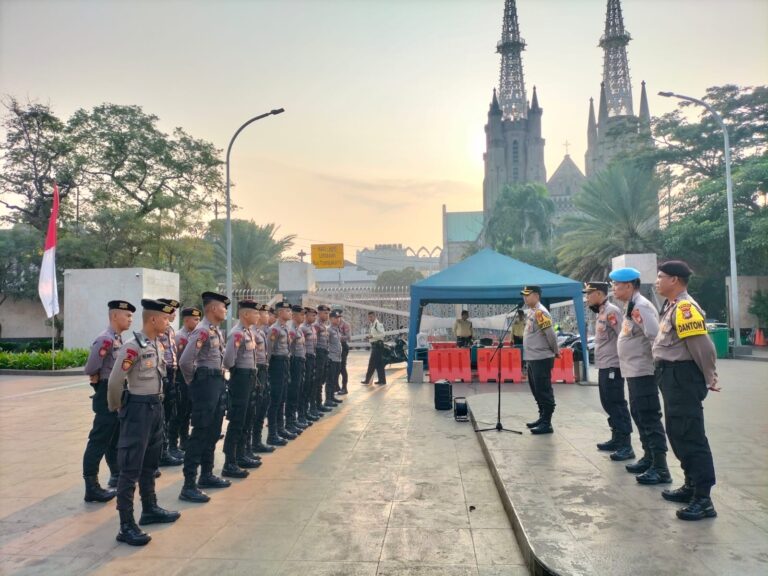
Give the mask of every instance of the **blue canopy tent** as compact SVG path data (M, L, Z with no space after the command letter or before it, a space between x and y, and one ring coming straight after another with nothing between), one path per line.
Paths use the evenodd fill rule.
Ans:
M419 331L423 309L428 303L505 304L518 304L522 302L521 289L526 285L539 285L542 289L542 301L551 303L573 300L583 350L587 351L587 338L584 309L581 305L583 285L579 282L530 265L485 248L472 256L434 275L413 284L411 288L410 316L408 346L408 374L410 378L417 335ZM587 362L583 362L583 379L587 380Z

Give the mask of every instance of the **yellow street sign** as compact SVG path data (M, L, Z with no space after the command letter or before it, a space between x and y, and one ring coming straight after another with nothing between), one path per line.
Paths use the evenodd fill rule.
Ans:
M311 247L311 263L317 268L325 269L332 268L344 268L344 259L343 244L313 244Z

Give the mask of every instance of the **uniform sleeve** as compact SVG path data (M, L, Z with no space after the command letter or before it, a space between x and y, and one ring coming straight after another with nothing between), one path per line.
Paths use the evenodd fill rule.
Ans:
M273 355L276 344L279 337L279 331L275 327L271 327L267 332L266 337L266 351L268 359Z
M203 341L200 337L202 333L202 330L195 329L190 336L182 354L178 361L179 367L186 382L188 385L192 382L194 375L195 364L199 350L198 341L202 342Z
M188 341L187 337L181 334L177 334L176 338L175 338L177 354L180 356L183 352L184 348L185 348Z
M229 370L235 365L239 344L242 338L241 334L237 333L233 331L227 340L223 360L223 367Z
M103 363L103 361L107 354L112 352L113 343L105 338L100 337L95 340L90 349L88 358L84 370L85 374L89 376L98 375Z
M553 327L549 326L551 327L546 328L543 332L551 349L556 356L559 352L559 348L557 342L557 337Z
M131 345L127 344L121 347L118 352L115 363L112 368L108 382L108 407L110 411L118 411L121 407L122 394L128 373L132 370L138 358L138 353Z
M685 344L694 361L704 376L708 387L713 385L717 376L716 367L716 353L714 345L712 341L708 335L689 336L684 339Z
M609 329L618 337L621 331L622 321L622 315L621 311L614 309L609 309L606 315L606 324Z
M635 307L633 311L633 318L637 322L635 313L640 316L641 320L640 325L646 337L652 342L654 341L659 331L659 319L658 314L654 308L651 305Z

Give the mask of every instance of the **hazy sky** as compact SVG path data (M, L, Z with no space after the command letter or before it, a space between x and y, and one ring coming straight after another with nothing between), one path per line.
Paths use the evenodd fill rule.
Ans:
M493 87L498 84L500 57L494 52L501 30L504 0L320 0L238 1L0 0L0 93L47 103L61 116L104 102L135 104L160 117L163 130L178 126L225 149L232 132L249 117L282 106L286 114L261 120L241 133L232 154L233 201L243 208L236 215L279 224L281 233L298 235L297 251L313 242L344 242L348 259L361 247L393 242L432 247L441 243L441 204L454 211L482 209L484 126ZM633 38L628 48L636 108L641 80L647 80L652 115L672 110L674 102L655 96L662 89L700 97L708 86L729 83L752 85L768 82L768 0L623 0L625 24ZM583 168L589 96L597 100L602 71L602 50L596 47L604 26L606 0L517 0L521 32L529 47L522 55L528 96L536 84L543 113L547 175L552 174L564 155L566 138L575 162Z

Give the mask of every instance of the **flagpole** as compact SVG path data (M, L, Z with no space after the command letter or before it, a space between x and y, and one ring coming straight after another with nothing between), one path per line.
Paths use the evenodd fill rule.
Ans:
M56 316L55 313L52 319L52 370L55 371L55 320Z

